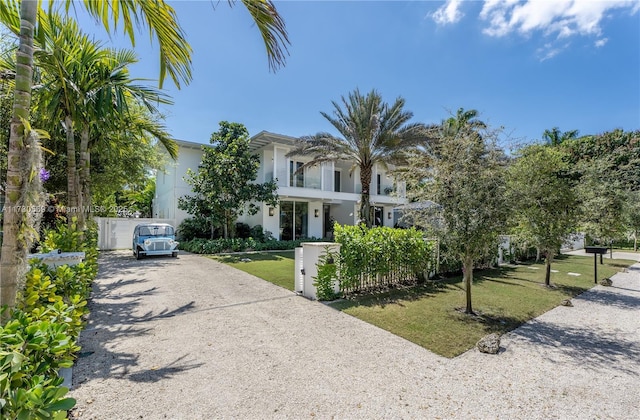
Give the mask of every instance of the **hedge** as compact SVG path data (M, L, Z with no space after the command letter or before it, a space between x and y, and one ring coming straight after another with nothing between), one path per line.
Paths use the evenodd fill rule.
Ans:
M241 239L243 238L224 239L195 239L179 243L179 249L192 253L205 254L213 254L229 252L263 251L270 250L290 250L294 249L304 242L309 242L320 241L321 239L314 238L286 241L271 240L260 242L252 238Z
M413 229L397 229L386 227L367 228L363 226L341 226L336 224L334 228L335 241L341 245L339 255L328 254L320 261L316 283L319 299L324 300L335 298L331 284L337 279L341 293L347 295L351 293L396 286L402 284L414 283L425 280L429 271L435 270L435 244L423 238L420 231Z

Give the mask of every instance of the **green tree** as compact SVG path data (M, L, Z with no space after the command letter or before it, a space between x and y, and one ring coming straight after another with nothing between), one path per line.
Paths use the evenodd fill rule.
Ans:
M7 169L5 199L5 207L11 209L19 202L24 181L18 169L27 152L24 141L31 103L31 86L33 73L34 35L38 21L38 13L45 14L37 0L10 0L0 2L0 21L19 37L19 46L17 51L14 100L7 157ZM140 26L148 28L152 36L156 36L160 51L160 88L168 73L178 88L181 80L187 83L191 80L191 50L177 21L174 10L162 0L152 1L141 0L127 1L114 0L103 2L84 0L83 4L90 14L103 23L108 32L112 22L116 28L120 23L133 44L135 28ZM5 212L3 223L3 241L0 262L0 305L14 306L18 281L18 268L24 258L19 257L26 252L26 247L18 239L18 227L24 219L15 211ZM284 64L284 52L288 40L283 21L270 0L242 0L258 27L265 43L271 67ZM65 0L67 13L71 5L71 0ZM50 0L49 11L53 10L56 3Z
M511 216L516 226L517 235L539 249L546 256L546 265L545 284L550 287L551 264L565 239L573 232L576 226L577 202L573 189L572 183L567 174L569 167L565 160L565 154L560 150L539 145L531 145L520 150L515 161L508 169L507 195Z
M561 147L568 153L568 161L571 166L573 178L577 181L577 194L581 204L580 226L585 232L600 243L605 244L624 237L629 228L626 208L629 202L629 197L640 190L640 131L625 131L617 129L603 134L586 136L564 142Z
M83 33L73 20L51 13L40 20L43 36L41 50L35 56L36 62L42 70L42 94L38 96L43 107L51 117L52 124L64 126L66 138L68 208L77 211L78 225L82 228L89 215L91 204L91 146L96 146L96 141L108 137L103 134L119 129L118 122L129 115L129 108L135 104L146 107L149 114L160 114L154 104L171 104L170 100L159 91L140 84L129 76L128 67L138 61L133 51L106 49ZM166 136L160 136L159 140L174 159L177 154L177 145ZM97 145L103 148L112 146L109 142L101 141ZM75 133L79 133L80 140L78 149ZM75 155L79 148L79 166Z
M562 133L558 127L554 127L551 129L546 129L543 133L542 138L546 141L548 145L553 146L557 146L563 143L568 140L577 138L579 132L578 130L574 130L563 132Z
M314 135L301 137L296 146L287 156L311 156L311 160L303 165L299 170L325 162L343 160L353 163L352 171L358 167L360 174L360 180L362 188L359 212L359 217L369 228L373 223L373 209L370 204L370 188L373 170L376 163L384 165L404 162L404 158L409 150L424 143L428 136L427 126L420 123L408 123L414 114L404 110L405 100L400 97L391 105L384 102L378 92L374 90L363 96L357 89L346 97L342 97L342 106L336 102L332 102L334 108L333 116L321 111L322 116L329 121L342 137L338 137L326 132L320 132Z
M495 135L482 127L486 126L475 119L476 112L467 113L462 109L457 115L442 122L439 138L428 152L416 153L411 157L408 169L402 173L407 182L408 199L417 202L433 201L436 205L424 207L412 213L410 217L416 225L437 232L449 256L461 260L466 292L466 313L473 313L471 294L474 266L481 259L494 253L497 248L497 238L505 224L506 212L504 172L505 158L503 151L495 145Z
M190 184L195 195L180 197L178 207L195 216L203 217L209 220L212 236L216 226L222 226L225 239L232 233L232 223L246 211L249 214L256 214L260 208L255 202L264 202L272 206L278 205L277 184L273 181L262 184L254 183L257 177L260 164L259 156L251 153L249 146L249 134L243 124L221 121L219 130L213 133L210 140L211 146L203 146L204 155L197 173L189 169L186 181Z
M626 224L634 240L634 251L638 251L638 234L640 230L640 191L633 191L628 197L626 208Z

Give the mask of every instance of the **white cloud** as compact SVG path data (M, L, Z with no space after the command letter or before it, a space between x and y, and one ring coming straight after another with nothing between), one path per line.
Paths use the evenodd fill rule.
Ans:
M456 23L461 20L464 15L460 10L462 2L462 0L447 0L445 4L436 10L430 17L439 25L451 24Z
M484 33L491 36L502 37L514 32L527 36L539 31L548 36L554 35L559 39L566 38L576 35L587 35L600 36L602 32L600 24L610 10L617 9L630 9L630 13L634 14L640 10L640 3L636 0L596 0L592 1L580 0L564 0L560 1L530 0L523 1L513 0L486 0L480 13L480 19L488 22L488 26L484 29Z
M594 43L595 47L599 48L604 46L608 41L608 38L601 38L603 39L599 39Z

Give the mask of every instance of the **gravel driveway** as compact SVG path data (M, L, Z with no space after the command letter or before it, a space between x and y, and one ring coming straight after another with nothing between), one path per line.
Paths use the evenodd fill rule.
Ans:
M599 286L573 299L574 307L558 307L502 338L503 351L498 355L488 355L472 350L454 359L446 359L369 324L202 256L182 254L177 258L151 258L138 261L125 251L101 253L99 277L95 281L90 321L81 337L82 353L74 369L72 396L78 400L75 416L82 419L345 418L636 418L640 409L640 264L613 277L614 287Z

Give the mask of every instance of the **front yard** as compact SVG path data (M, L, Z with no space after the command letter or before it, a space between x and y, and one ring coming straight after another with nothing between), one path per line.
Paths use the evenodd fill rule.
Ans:
M391 332L443 356L454 357L472 348L481 337L492 332L505 333L559 305L562 300L579 294L593 286L593 257L564 256L553 263L552 283L557 287L550 290L544 287L544 264L522 264L515 266L505 266L498 269L474 272L474 285L472 289L474 309L478 316L472 317L463 314L465 295L461 277L453 277L410 288L393 290L373 295L365 295L332 302L330 306ZM293 251L272 253L259 253L212 257L218 260L293 291L294 259ZM604 258L604 265L598 265L598 278L609 277L632 264L632 261ZM246 257L252 261L242 262Z

